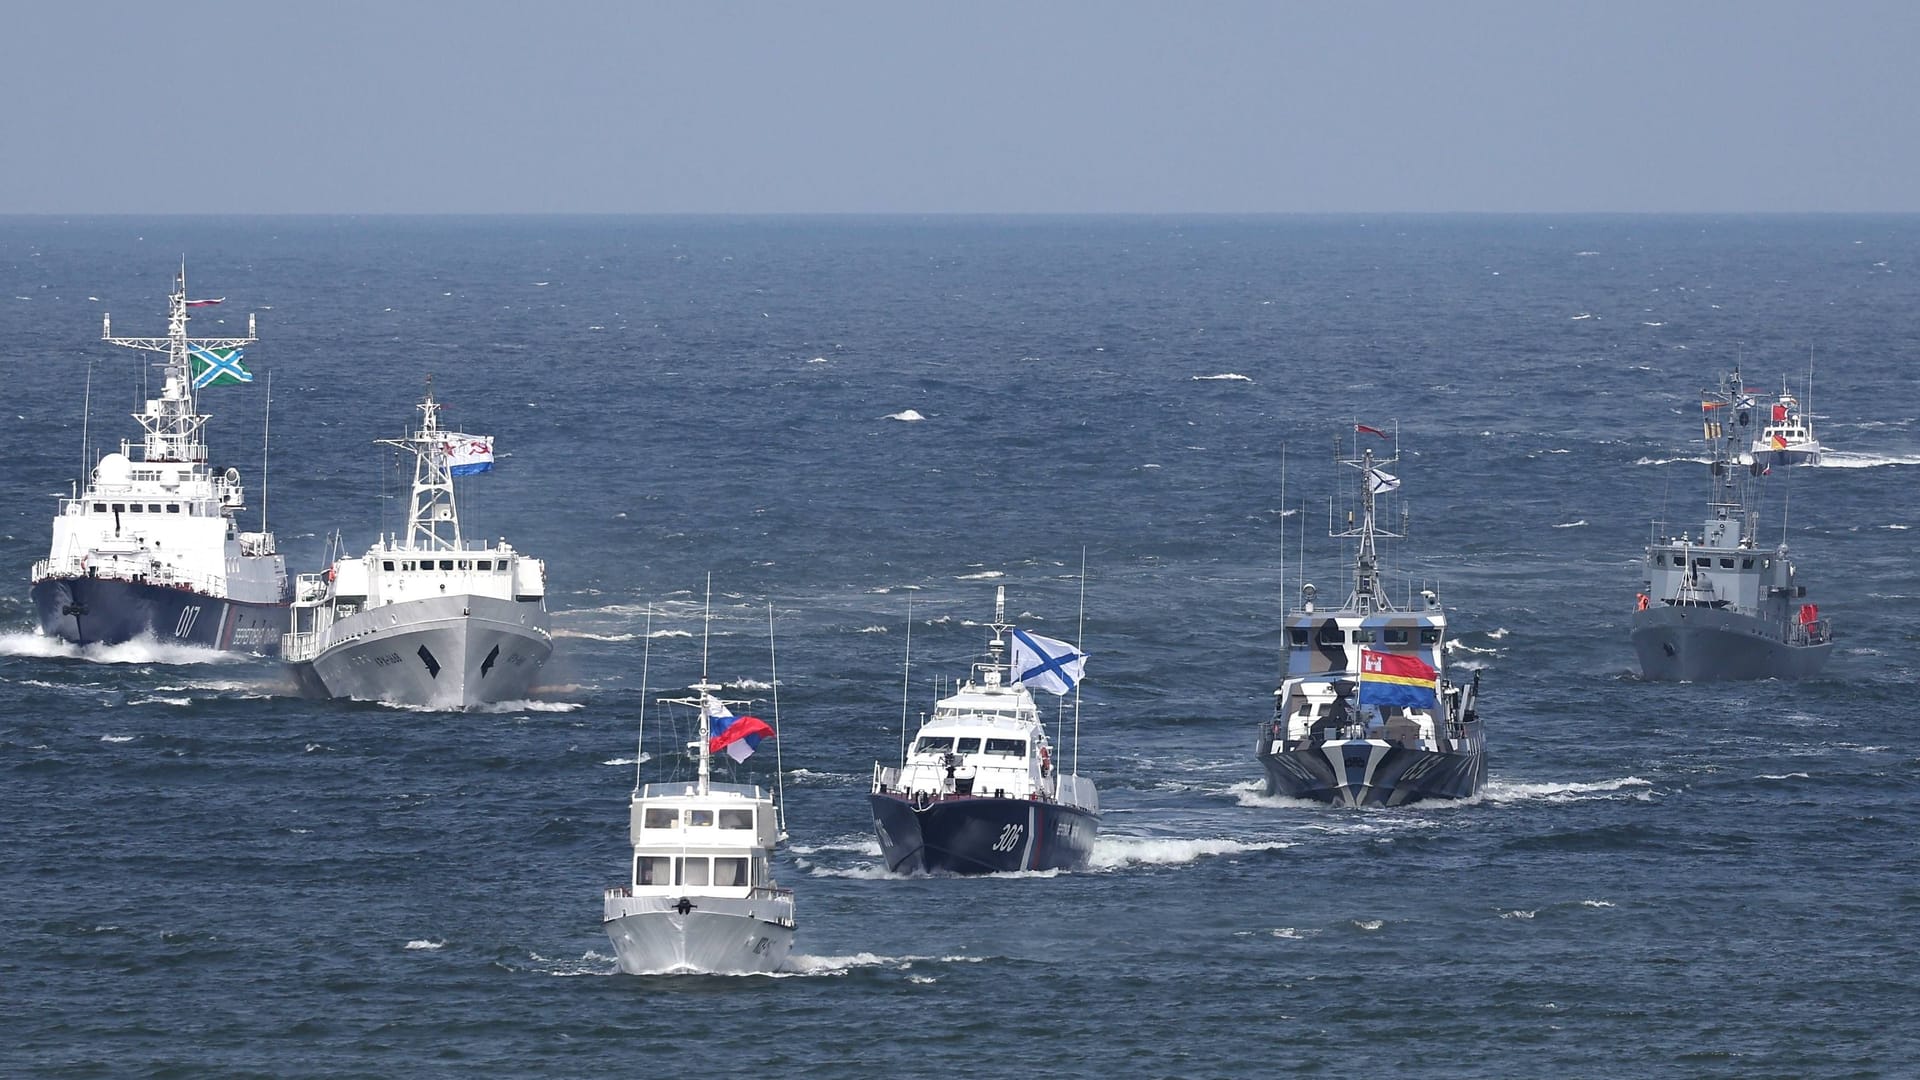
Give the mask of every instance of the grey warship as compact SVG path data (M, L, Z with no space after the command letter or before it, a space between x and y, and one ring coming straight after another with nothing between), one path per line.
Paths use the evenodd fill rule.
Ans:
M1644 679L1655 681L1705 681L1811 677L1822 668L1832 654L1832 626L1808 599L1784 540L1769 550L1758 543L1759 485L1773 465L1746 451L1758 426L1756 401L1736 368L1702 396L1703 436L1709 448L1707 509L1699 536L1665 533L1666 523L1655 522L1645 557L1643 580L1631 623L1631 638Z
M1485 732L1477 711L1478 673L1462 684L1449 677L1445 649L1449 618L1432 587L1397 607L1381 580L1379 542L1405 538L1405 511L1399 533L1379 525L1383 502L1402 486L1399 477L1387 470L1398 462L1397 443L1393 456L1376 459L1372 447L1356 447L1352 457L1336 457L1338 465L1353 469L1354 486L1343 528L1329 535L1354 542L1353 589L1340 608L1317 611L1314 585L1302 583L1298 607L1286 615L1286 674L1277 692L1274 718L1261 723L1255 751L1266 772L1266 793L1353 807L1398 806L1429 799L1464 799L1480 793L1486 782ZM1387 437L1380 430L1355 424L1355 435Z

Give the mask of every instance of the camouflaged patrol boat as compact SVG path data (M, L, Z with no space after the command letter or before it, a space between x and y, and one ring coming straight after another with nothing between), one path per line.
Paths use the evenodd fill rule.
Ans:
M1483 726L1476 709L1479 676L1462 685L1449 678L1445 652L1448 618L1433 588L1421 590L1418 603L1396 607L1381 581L1379 541L1405 537L1405 513L1399 534L1380 527L1384 504L1402 485L1388 467L1398 463L1397 442L1394 456L1378 460L1370 446L1336 462L1353 470L1354 489L1343 529L1329 536L1354 541L1353 587L1344 604L1334 610L1316 611L1315 586L1303 583L1298 607L1286 615L1286 676L1276 693L1275 717L1261 724L1255 751L1266 772L1266 793L1351 807L1398 806L1426 799L1462 799L1480 793L1487 777ZM1386 433L1357 424L1355 437Z

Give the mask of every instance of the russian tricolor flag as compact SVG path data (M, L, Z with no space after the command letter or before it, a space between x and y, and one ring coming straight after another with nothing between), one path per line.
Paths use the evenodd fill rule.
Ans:
M730 758L737 762L742 762L752 755L762 737L774 734L773 729L760 719L750 716L734 717L724 703L709 696L705 709L709 727L709 752L717 753L724 749Z

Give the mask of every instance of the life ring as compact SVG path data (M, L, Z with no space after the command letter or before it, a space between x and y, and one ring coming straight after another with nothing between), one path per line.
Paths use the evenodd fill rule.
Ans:
M1646 594L1642 593L1637 596L1636 611L1646 611L1649 607L1649 598Z

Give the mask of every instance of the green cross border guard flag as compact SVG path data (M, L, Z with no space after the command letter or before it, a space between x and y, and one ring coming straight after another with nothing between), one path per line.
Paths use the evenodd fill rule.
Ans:
M243 352L242 348L211 349L195 345L188 347L193 375L193 386L197 389L209 386L251 383L254 377L240 362Z

